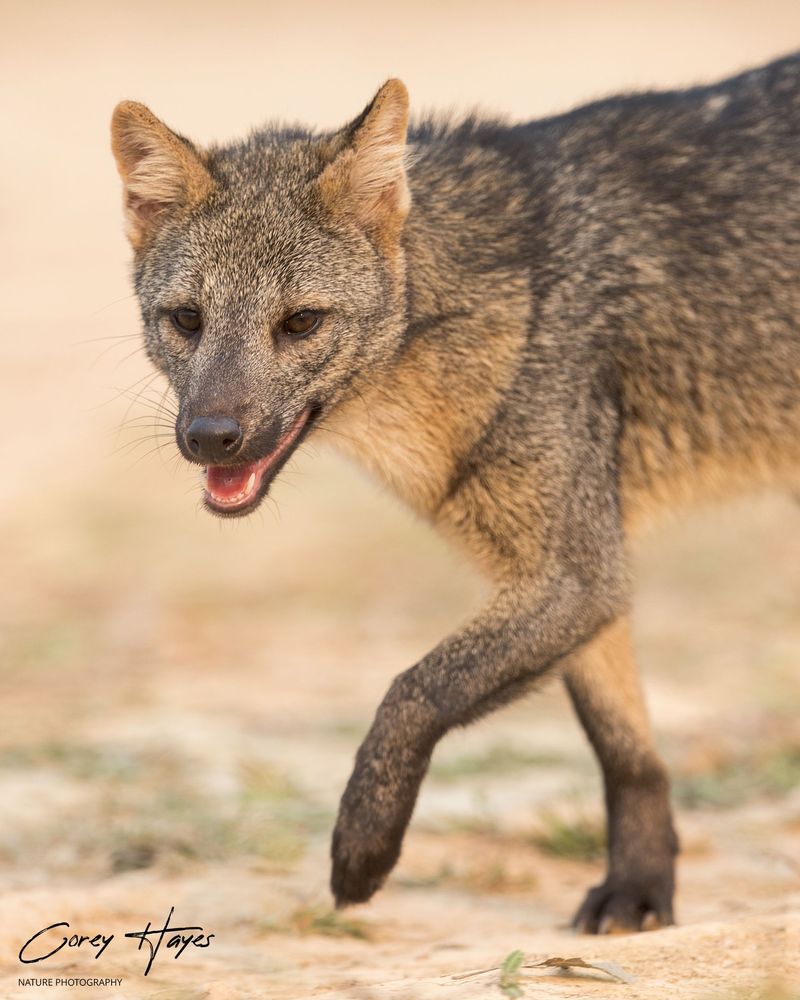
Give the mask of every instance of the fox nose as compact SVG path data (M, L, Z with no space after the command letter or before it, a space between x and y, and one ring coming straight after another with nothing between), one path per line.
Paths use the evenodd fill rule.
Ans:
M240 424L233 418L221 416L210 417L202 416L194 419L189 426L185 436L189 449L198 459L209 464L223 463L231 458L239 449L243 436Z

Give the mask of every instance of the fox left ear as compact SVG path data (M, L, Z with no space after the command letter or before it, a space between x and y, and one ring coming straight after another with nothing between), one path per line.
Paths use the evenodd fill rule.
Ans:
M111 126L112 148L124 186L128 236L135 250L154 233L160 223L170 212L198 204L212 191L213 183L199 153L191 143L170 129L142 104L127 101L118 104L114 111Z
M408 95L405 85L399 79L390 79L380 89L373 100L356 120L335 137L333 144L334 158L319 177L317 183L324 202L331 212L350 215L360 226L378 235L390 238L398 235L410 207L410 195L405 171L406 137L408 118Z

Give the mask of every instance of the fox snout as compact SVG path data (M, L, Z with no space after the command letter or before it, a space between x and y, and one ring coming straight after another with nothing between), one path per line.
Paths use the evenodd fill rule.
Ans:
M181 451L188 460L205 466L204 503L209 510L221 516L241 516L253 510L266 494L273 479L309 430L319 412L308 406L292 418L276 416L259 427L249 428L232 416L183 413L176 427L176 438Z
M240 449L244 437L241 425L236 419L226 416L200 416L193 419L184 433L184 448L203 464L222 464L232 459Z
M210 466L231 466L244 464L270 453L275 447L282 433L284 420L278 415L261 420L241 407L226 412L222 407L195 405L183 407L176 425L176 441L183 455L190 462Z

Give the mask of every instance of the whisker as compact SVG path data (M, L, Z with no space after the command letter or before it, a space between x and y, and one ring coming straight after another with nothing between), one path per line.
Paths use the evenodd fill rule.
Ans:
M115 368L119 368L123 364L138 354L144 354L144 344L139 344L134 351L131 352L122 358L116 363Z
M104 305L94 312L89 314L89 318L93 318L112 307L135 297L136 293L132 292L125 295Z
M133 406L137 404L150 411L153 420L161 420L165 417L176 421L178 414L171 408L166 406L164 399L169 386L165 390L157 402L144 395L152 390L151 381L160 373L154 373L142 389L134 392L133 389L137 383L130 390L120 390L117 397L122 396L130 400L129 404L124 413L121 426L126 422Z
M117 341L108 345L102 350L97 355L90 364L90 368L96 367L103 358L112 351L117 348L124 346L124 342ZM136 350L119 361L117 366L144 349L142 344L137 346Z
M135 429L149 428L171 432L173 431L173 425L167 422L155 420L149 416L141 416L130 418L120 425L119 430L124 431Z
M143 445L155 441L160 442L155 445L156 448L164 448L168 446L168 442L171 441L171 435L152 435L148 434L132 441L126 442L113 450L110 454L115 455L134 452Z
M138 415L152 415L159 419L173 420L177 418L178 414L170 409L161 406L156 402L143 397L129 397L131 402L131 407L138 406L147 412ZM126 415L123 419L129 419Z
M120 422L120 426L124 427L135 421L143 422L148 421L152 424L157 423L166 426L174 426L172 415L167 413L152 410L142 413L134 413Z
M139 385L147 380L148 384L159 376L160 372L156 371L147 373L137 380L127 389L117 389L115 395L109 399L90 408L90 412L101 408L114 402L127 393L131 392Z
M324 423L320 423L315 429L321 435L326 434L326 435L338 437L358 445L361 439L353 435L328 427ZM306 443L310 446L310 442Z
M129 466L129 470L133 468L146 458L151 455L158 452L158 451L167 445L163 443L157 445L141 455Z
M73 341L71 346L80 346L108 341L122 341L140 339L141 333L128 333L126 334L121 334L105 335L98 337L89 338Z

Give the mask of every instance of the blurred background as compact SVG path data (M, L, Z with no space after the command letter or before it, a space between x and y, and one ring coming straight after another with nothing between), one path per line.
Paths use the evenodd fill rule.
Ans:
M247 2L3 3L0 60L3 149L0 170L0 413L5 461L0 483L0 798L0 952L5 997L38 995L17 985L19 947L36 929L61 919L83 932L136 930L176 906L176 918L217 933L213 948L160 962L143 980L141 955L121 941L98 962L81 953L61 956L27 974L124 975L123 996L234 998L485 996L487 979L451 977L497 965L514 947L541 958L564 952L617 960L639 977L628 997L751 996L766 964L787 969L800 952L800 509L779 496L693 514L643 544L638 558L637 643L659 743L672 770L683 852L677 929L621 940L575 940L563 930L587 887L603 876L602 794L594 763L558 684L444 742L438 749L400 865L385 891L368 907L333 915L327 891L329 833L355 751L390 680L467 617L483 597L483 584L422 525L340 459L307 444L260 513L242 522L218 522L199 509L199 484L154 420L163 390L139 350L117 176L107 140L111 109L123 97L144 101L170 125L202 143L236 137L275 117L332 128L355 116L389 75L404 78L416 110L485 108L521 121L619 90L704 83L784 54L800 46L800 8L796 2L481 2L395 5ZM547 996L573 996L553 977L543 978ZM41 996L83 996L80 989L52 988Z

